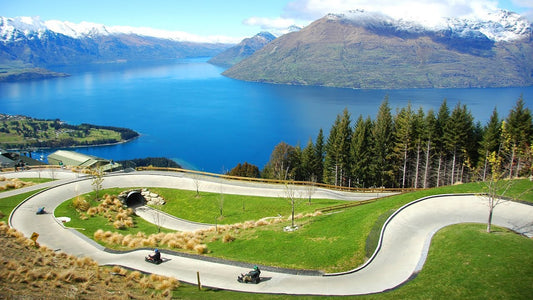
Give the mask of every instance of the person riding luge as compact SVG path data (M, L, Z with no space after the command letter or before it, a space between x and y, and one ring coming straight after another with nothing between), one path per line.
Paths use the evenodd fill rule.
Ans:
M156 250L155 248L154 253L155 254L149 255L146 258L145 256L145 260L158 264L162 262L160 251L157 248Z
M238 281L241 282L247 283L250 282L259 283L260 279L261 270L257 267L259 266L254 266L253 270L252 270L246 274L240 274L242 275L238 277Z

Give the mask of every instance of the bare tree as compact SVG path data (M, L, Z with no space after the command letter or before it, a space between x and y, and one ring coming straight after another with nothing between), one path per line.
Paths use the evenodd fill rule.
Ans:
M91 183L93 187L93 191L95 192L95 200L99 200L99 193L102 189L104 178L104 172L102 168L100 167L96 167L98 168L93 169L91 173L92 178L92 182Z
M200 184L200 175L196 173L192 173L191 175L196 191L196 196L194 197L199 198L200 196L199 190Z
M493 174L485 183L487 190L486 197L489 211L486 231L490 234L491 229L493 214L495 207L505 201L507 201L502 198L513 184L513 180L511 179L506 180L501 176L502 174L497 175Z
M161 228L163 224L163 219L161 215L162 208L162 204L158 203L154 205L155 207L153 210L154 225L155 223L156 225L158 230L158 234L161 230Z
M220 191L218 200L219 216L221 218L223 218L224 199L223 187L221 183L220 187Z
M308 198L308 206L309 204L310 206L312 197L316 190L316 188L317 176L313 174L314 175L311 175L310 181L311 183L306 186L306 191Z
M291 228L294 228L295 226L294 222L295 208L298 203L299 199L294 185L291 180L290 182L286 182L285 185L285 196L287 200L288 200L290 204L292 209L291 216Z

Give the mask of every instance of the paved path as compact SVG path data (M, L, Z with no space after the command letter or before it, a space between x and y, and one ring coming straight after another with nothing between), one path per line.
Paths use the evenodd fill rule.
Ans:
M30 198L18 207L10 217L10 225L29 236L34 232L40 233L39 242L51 248L80 256L90 256L100 264L120 265L145 271L174 277L184 282L195 283L198 271L203 285L222 289L264 293L315 295L352 295L382 292L400 285L421 269L426 257L431 237L437 230L448 225L466 222L485 223L489 212L484 197L472 195L446 195L421 199L405 206L394 214L386 223L382 232L381 243L373 257L363 266L353 271L332 276L305 276L264 270L261 275L264 281L257 285L236 283L236 275L248 270L237 266L194 259L176 255L163 255L169 260L158 266L144 262L143 257L148 254L149 250L139 250L117 254L107 252L100 246L73 230L65 229L52 214L36 216L35 212L38 207L45 206L51 211L62 202L75 196L91 191L90 180L66 179L71 181L49 189ZM138 172L128 174L108 176L104 181L104 188L117 187L169 187L191 189L196 189L193 179L180 176L170 176L166 174ZM492 224L510 228L529 237L533 237L533 206L512 202L505 202L495 208ZM240 184L215 180L209 180L200 182L200 189L218 192L241 194L276 196L283 195L283 188L267 185L263 188L260 184ZM339 198L356 200L356 195L341 194ZM317 190L315 197L333 194Z

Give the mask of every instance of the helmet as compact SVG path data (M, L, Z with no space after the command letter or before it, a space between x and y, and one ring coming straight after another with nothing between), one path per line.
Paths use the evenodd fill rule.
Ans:
M254 270L258 270L258 266L254 266Z
M156 252L156 253L160 251L157 249L155 249L154 252Z

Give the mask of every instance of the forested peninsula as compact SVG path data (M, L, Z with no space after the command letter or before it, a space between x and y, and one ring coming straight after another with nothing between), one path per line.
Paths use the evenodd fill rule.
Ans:
M0 148L7 150L15 149L38 148L52 148L86 146L91 146L120 143L132 140L140 135L131 129L108 126L101 126L89 124L71 125L64 122L58 119L50 120L35 119L27 116L0 114Z
M533 162L533 128L531 111L525 105L521 96L505 118L501 118L495 108L488 123L483 125L475 121L466 105L459 103L453 108L449 107L445 99L437 112L414 108L409 104L392 114L387 97L384 99L374 121L369 117L359 116L354 123L348 109L338 115L326 139L321 128L314 143L311 138L303 149L299 145L293 146L283 142L276 145L265 168L260 173L260 177L283 180L308 181L346 187L428 188L464 182L481 181L489 180L496 176L500 179L532 175ZM238 165L229 174L240 176L245 176L242 165Z

